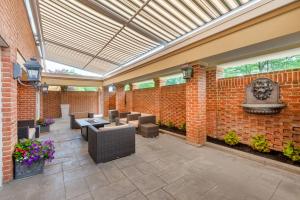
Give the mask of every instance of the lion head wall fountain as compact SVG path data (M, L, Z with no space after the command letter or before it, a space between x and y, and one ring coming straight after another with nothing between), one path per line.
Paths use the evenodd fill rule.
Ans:
M254 114L275 114L280 112L282 108L283 108L287 105L280 101L280 89L278 83L274 82L270 79L266 78L259 78L255 80L252 83L246 87L246 93L245 102L242 106L246 112Z

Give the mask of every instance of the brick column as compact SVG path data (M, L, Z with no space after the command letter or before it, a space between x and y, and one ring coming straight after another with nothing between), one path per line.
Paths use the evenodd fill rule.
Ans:
M155 78L154 80L155 84L155 95L154 93L155 97L155 113L157 123L159 120L160 122L160 93L161 91L160 82L159 78Z
M133 104L133 89L132 84L128 84L130 85L130 91L126 91L125 94L125 99L126 97L125 102L126 111L129 112L134 111Z
M187 137L186 136L187 142L196 145L203 145L206 140L206 73L205 69L199 66L200 65L196 65L192 67L194 71L193 76L186 84L186 115Z
M104 97L103 104L104 104L103 107L103 115L104 117L108 117L109 103L109 96L108 87L103 87L103 91L102 89L103 95L103 99Z
M4 182L7 182L13 179L13 161L12 156L14 149L14 147L17 142L17 82L13 78L13 64L16 59L16 51L11 48L2 49L2 54L1 58L2 64L2 89L1 87L2 93L2 139L3 145L2 149L3 153L3 178Z
M125 112L126 110L125 100L125 96L124 85L122 84L117 84L116 87L116 110L118 110L120 112Z

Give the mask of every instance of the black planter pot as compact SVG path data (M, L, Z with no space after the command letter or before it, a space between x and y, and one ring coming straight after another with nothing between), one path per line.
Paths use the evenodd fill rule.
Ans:
M50 132L50 125L46 126L40 126L40 133L49 132Z
M35 162L30 166L24 165L17 162L14 162L14 177L15 179L19 179L32 176L43 173L44 165L45 161L44 160L40 160L36 162Z

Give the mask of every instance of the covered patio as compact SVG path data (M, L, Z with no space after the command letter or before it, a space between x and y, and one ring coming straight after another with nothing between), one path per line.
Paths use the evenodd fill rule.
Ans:
M0 5L0 155L0 199L9 200L19 199L130 200L156 199L199 200L227 199L248 200L255 199L260 200L299 199L300 193L300 25L300 2L295 0L98 0L1 0Z
M82 139L79 130L71 131L68 125L68 121L57 120L49 134L43 134L41 138L52 138L56 145L56 157L53 162L46 166L43 174L22 180L14 181L4 185L0 193L1 200L19 199L30 200L40 199L47 200L79 199L90 200L110 200L114 199L139 200L147 199L152 200L172 199L187 200L238 199L264 199L277 200L282 199L297 200L299 196L300 184L300 176L295 174L268 166L228 153L220 151L210 147L195 148L194 146L188 145L182 140L166 134L161 135L154 139L144 138L138 135L136 137L136 154L106 163L97 164L89 157L87 142Z

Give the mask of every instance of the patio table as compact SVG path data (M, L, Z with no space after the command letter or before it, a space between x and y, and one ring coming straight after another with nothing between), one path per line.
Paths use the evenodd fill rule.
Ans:
M111 123L107 121L102 118L98 117L94 117L96 118L85 118L75 119L76 123L80 126L81 130L81 134L83 138L87 141L88 139L88 128L86 128L90 125L94 126L96 128L105 127L103 126Z

